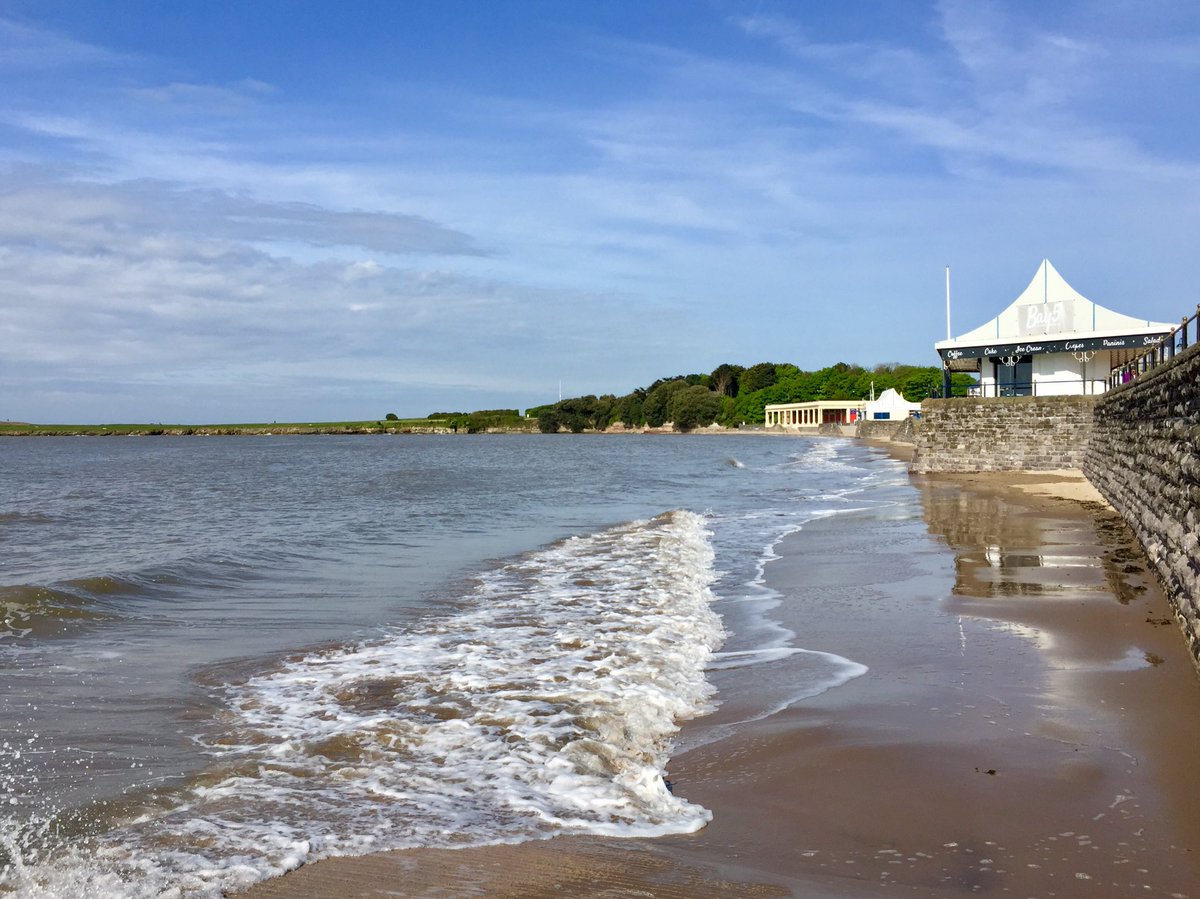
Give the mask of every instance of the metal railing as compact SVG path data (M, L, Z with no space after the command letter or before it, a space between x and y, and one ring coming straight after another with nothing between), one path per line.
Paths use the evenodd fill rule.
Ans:
M969 386L959 385L952 386L951 396L985 398L1024 396L1097 395L1105 391L1106 377L1101 373L1096 376L1049 379L1042 378L1002 383L977 384ZM1074 389L1064 390L1055 389L1047 391L1053 385L1069 385ZM939 398L940 390L934 389L929 392L929 398Z
M1146 351L1129 362L1115 369L1110 373L1109 384L1110 389L1132 381L1142 374L1151 370L1171 360L1178 353L1188 348L1189 344L1188 334L1190 326L1194 325L1191 346L1200 343L1200 303L1195 314L1191 318L1183 317L1179 326L1160 339Z
M1104 392L1105 379L1103 375L1096 377L1081 376L1076 377L1052 379L1041 378L990 385L990 391L983 385L977 388L979 397L1045 396L1074 395L1094 395ZM1057 385L1068 385L1068 389L1064 390L1057 389Z

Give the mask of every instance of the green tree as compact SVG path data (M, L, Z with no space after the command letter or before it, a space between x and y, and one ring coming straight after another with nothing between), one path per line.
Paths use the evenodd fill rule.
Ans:
M616 408L617 398L611 394L606 394L599 397L596 403L595 410L592 421L592 426L599 430L606 428L612 421L613 410Z
M615 401L609 420L610 424L620 421L628 427L637 427L645 422L642 409L643 396L635 391Z
M712 423L721 411L721 396L701 385L691 385L673 392L668 401L668 417L678 429L686 431Z
M689 386L685 380L680 379L658 383L649 390L642 406L643 415L647 424L652 427L661 427L669 418L668 408L671 396L676 392Z
M739 377L746 370L741 366L724 363L715 368L709 377L709 386L715 392L726 397L736 397L739 390Z
M742 421L737 417L737 404L735 398L728 396L720 396L721 408L716 419L717 422L728 428L738 428Z
M739 378L739 393L749 393L769 387L776 383L778 375L774 364L764 362L752 366L744 371Z
M582 429L593 425L598 411L598 401L596 396L592 395L565 399L554 405L555 410L564 424L574 432L572 422L577 421L582 422Z
M760 363L747 369L727 364L720 366L708 375L684 375L657 380L647 388L639 388L620 398L611 395L578 397L527 410L527 417L537 419L540 427L553 423L551 430L593 428L601 429L619 420L632 428L644 424L657 427L680 416L680 427L696 426L716 420L727 426L763 422L765 404L803 402L821 399L867 399L873 384L876 396L890 387L900 390L909 401L920 401L941 387L941 367L884 363L870 368L842 362L817 371L803 371L791 363ZM687 400L671 405L676 392L695 389L706 390L718 403L713 413L709 397L696 392ZM957 395L976 382L969 374L956 373L952 379ZM440 413L430 417L451 417L462 413Z

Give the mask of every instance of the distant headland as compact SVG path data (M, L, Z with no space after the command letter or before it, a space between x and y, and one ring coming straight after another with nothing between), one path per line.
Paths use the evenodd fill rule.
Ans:
M244 436L385 434L409 433L420 434L455 433L456 422L441 418L409 419L384 419L377 420L303 423L299 422L205 424L201 425L156 423L87 425L67 424L38 424L18 422L0 422L0 436L80 436L103 437L136 436ZM536 431L536 421L531 421L524 430Z
M893 387L912 402L936 395L942 381L941 367L885 363L869 368L843 363L808 372L790 363L761 363L747 367L724 363L709 373L668 376L622 396L607 394L568 398L526 410L500 409L465 412L434 412L423 418L402 418L391 412L376 420L321 422L275 422L212 424L117 423L88 425L0 422L0 436L224 436L574 432L734 429L763 424L767 404L860 399ZM965 393L966 382L975 383L969 375L956 375L955 387Z

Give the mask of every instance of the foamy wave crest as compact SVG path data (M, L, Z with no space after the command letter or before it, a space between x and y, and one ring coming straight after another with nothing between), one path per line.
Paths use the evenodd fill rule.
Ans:
M556 544L483 576L464 611L363 645L307 655L228 690L223 736L214 741L215 764L173 801L146 804L132 818L74 856L22 861L8 867L18 895L68 895L70 888L88 896L211 895L278 873L318 857L400 847L516 841L567 832L644 836L695 831L710 819L710 812L668 792L663 777L677 724L711 709L713 692L703 669L725 636L712 607L713 553L703 517L679 511Z

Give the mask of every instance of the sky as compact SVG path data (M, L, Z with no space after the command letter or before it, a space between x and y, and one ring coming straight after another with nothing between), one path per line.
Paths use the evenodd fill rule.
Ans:
M814 370L837 362L939 364L932 343L945 337L945 268L950 265L953 333L976 328L1018 296L1045 257L1084 295L1123 314L1177 322L1200 298L1200 6L1188 0L1035 3L729 0L472 0L317 3L306 0L0 0L0 419L51 423L329 421L538 405L565 396L626 392L666 376L773 360Z

